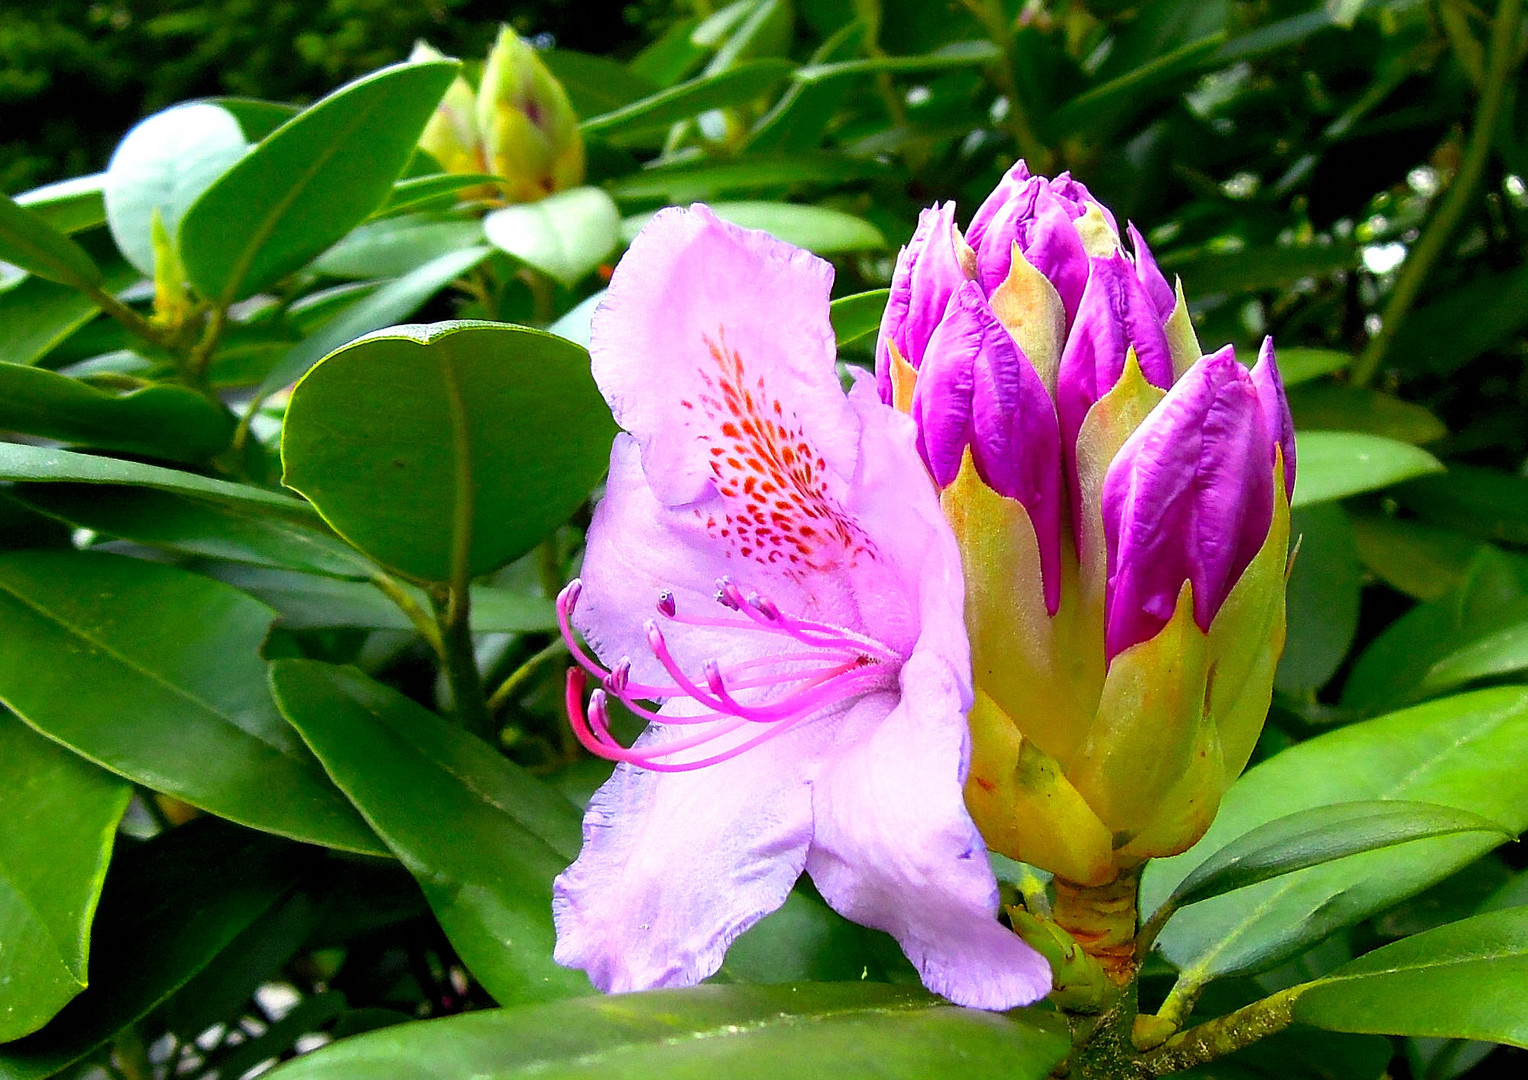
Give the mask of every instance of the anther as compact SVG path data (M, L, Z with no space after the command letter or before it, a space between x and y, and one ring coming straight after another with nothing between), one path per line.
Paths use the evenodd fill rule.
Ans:
M770 598L754 593L748 597L748 604L772 621L779 621L782 616L780 609Z
M732 610L740 610L742 605L742 599L740 591L728 578L724 577L717 580L717 590L714 596L717 603Z
M603 682L610 692L619 697L623 695L628 684L631 667L630 657L623 657L612 669Z
M674 596L671 590L664 590L659 596L657 603L657 609L663 615L671 618L675 616L676 612L676 604Z

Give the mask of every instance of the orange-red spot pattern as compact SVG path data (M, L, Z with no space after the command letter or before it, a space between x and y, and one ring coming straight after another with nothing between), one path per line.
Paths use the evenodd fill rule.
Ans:
M852 563L861 555L874 558L873 545L827 492L825 460L805 437L797 417L768 394L763 376L750 380L740 353L726 346L724 331L719 329L717 339L703 338L717 371L700 371L705 390L695 402L682 400L683 407L702 412L710 421L696 437L706 444L710 467L726 507L722 516L700 513L709 532L727 542L728 550L795 577L808 571L817 572Z

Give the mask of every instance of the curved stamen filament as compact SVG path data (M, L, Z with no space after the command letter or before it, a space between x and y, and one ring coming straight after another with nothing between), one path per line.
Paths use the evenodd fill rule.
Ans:
M807 647L731 662L725 670L718 660L705 661L700 681L688 674L676 659L655 619L643 625L650 653L673 681L671 685L631 681L631 660L623 658L608 672L575 638L570 618L581 594L582 582L572 581L557 598L559 624L578 667L568 672L567 701L570 723L581 744L599 756L660 771L684 771L723 761L771 739L840 702L891 684L901 658L883 644L849 629L787 618L772 601L755 595L746 597L724 578L715 597L720 604L745 616L742 620L680 614L672 592L662 592L656 605L659 615L682 625L730 630L767 638L785 637ZM702 730L638 748L623 747L608 729L608 695L613 695L631 712L647 721ZM707 758L676 762L667 759L739 733L747 725L760 725L765 730ZM704 707L698 712L677 715L649 708L638 701L665 701L684 697ZM585 713L582 702L586 673L600 681ZM759 702L740 700L736 693L754 690L779 692Z

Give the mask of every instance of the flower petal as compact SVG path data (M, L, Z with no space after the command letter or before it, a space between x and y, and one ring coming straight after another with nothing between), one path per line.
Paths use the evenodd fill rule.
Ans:
M972 440L972 397L975 360L996 336L1009 337L988 308L981 287L968 281L949 300L948 306L929 341L913 396L912 413L918 424L919 448L936 482L942 487L954 481L965 450Z
M1295 485L1296 463L1296 446L1293 420L1276 360L1271 336L1265 338L1260 349L1259 359L1252 369L1251 374L1271 437L1282 452L1286 498L1292 500Z
M848 918L895 936L929 989L970 1008L1007 1009L1034 1002L1051 989L1048 963L996 920L998 894L982 839L967 813L961 794L969 754L959 675L932 652L919 652L904 667L902 701L886 711L891 695L863 700L840 729L842 752L824 771L814 788L815 835L806 866L825 901Z
M1240 575L1266 540L1273 513L1272 471L1268 463L1270 437L1254 383L1229 346L1196 362L1122 446L1105 475L1102 498L1107 564L1105 648L1109 660L1132 645L1152 638L1171 620L1184 580L1193 585L1195 623L1204 633Z
M777 451L804 441L824 464L817 471L842 479L854 474L856 430L836 376L834 337L827 313L833 268L823 260L763 233L722 222L705 206L659 211L641 232L617 268L591 326L592 371L619 424L638 439L651 488L669 507L690 503L718 486L711 450L750 442L750 432L723 433L751 422Z
M878 340L877 375L883 401L890 404L889 346L894 344L904 360L916 370L921 366L929 340L951 297L968 279L957 250L958 231L954 221L955 203L949 202L922 210L914 236L899 255Z
M1159 319L1165 324L1172 314L1176 304L1176 293L1160 270L1144 238L1132 223L1127 223L1127 231L1131 242L1137 276L1152 301Z
M1073 225L1071 208L1050 190L1043 179L1035 176L1021 185L999 186L979 209L966 237L976 253L984 290L991 295L1007 277L1011 267L1013 241L1017 241L1029 262L1053 283L1064 304L1069 326L1076 316L1088 280L1089 261L1082 239Z
M584 842L580 857L554 883L553 912L557 930L557 962L587 971L596 988L615 992L690 985L716 972L732 940L783 902L803 868L811 835L810 763L802 745L815 733L799 729L717 765L693 772L660 774L622 764L591 801L584 820ZM655 726L639 742L643 744L667 737Z

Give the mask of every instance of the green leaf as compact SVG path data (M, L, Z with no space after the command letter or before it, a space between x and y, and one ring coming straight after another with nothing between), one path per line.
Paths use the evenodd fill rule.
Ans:
M1302 507L1387 487L1424 474L1443 471L1443 465L1429 453L1411 445L1374 435L1351 432L1314 431L1297 433L1297 483L1293 504Z
M845 78L806 83L795 80L754 126L745 145L751 153L814 150L820 146L847 96L854 88L853 80ZM848 22L825 39L810 56L807 66L825 65L855 58L862 54L868 29L864 21L856 19ZM866 159L867 166L876 163Z
M405 210L414 209L451 195L465 188L494 184L498 182L498 177L490 174L434 174L400 180L394 184L385 202L375 212L375 216L396 214ZM445 199L445 204L448 208L453 200Z
M1191 299L1216 295L1229 295L1283 288L1303 278L1328 276L1358 266L1357 248L1345 245L1253 247L1230 254L1207 254L1199 252L1173 253L1162 258L1160 267L1166 272L1180 274L1187 297Z
M880 73L936 72L993 64L1002 59L1002 52L993 42L985 40L951 42L927 54L908 56L881 56L834 62L803 65L792 73L793 80L809 85L841 77Z
M729 1080L807 1080L830 1076L847 1080L1041 1080L1066 1054L1069 1042L1054 1019L1033 1011L1003 1015L949 1006L921 991L861 982L770 987L712 986L575 1000L402 1025L341 1042L296 1060L270 1074L274 1080L424 1080L510 1080L540 1076L680 1080L725 1077Z
M1528 478L1510 473L1478 466L1452 465L1446 477L1427 477L1405 485L1394 493L1400 502L1424 519L1484 538L1518 544L1528 543Z
M549 1000L592 992L586 976L553 963L552 880L576 856L580 843L580 813L560 793L540 783L487 745L356 670L304 660L279 660L271 666L271 684L283 713L313 749L331 775L420 884L448 937L475 976L501 1004Z
M87 288L98 285L102 279L101 271L85 250L35 212L19 205L7 195L0 193L0 259L49 280L74 287Z
M474 576L489 572L529 551L580 505L606 468L614 424L590 377L586 352L563 338L527 328L491 323L458 322L398 327L372 334L335 352L310 371L293 391L283 432L284 483L307 496L340 535L377 560L417 580L448 581L458 561Z
M408 318L431 297L477 265L490 253L483 245L448 252L429 261L381 287L342 311L284 353L261 382L255 396L261 399L296 381L324 356L356 338Z
M71 443L147 456L191 462L203 461L227 447L234 423L227 411L189 388L167 384L150 386L121 395L93 387L82 381L44 369L11 364L0 365L0 428Z
M42 1026L86 986L90 928L115 839L116 828L132 794L130 786L35 733L15 718L0 710L0 818L6 825L0 832L0 950L8 975L0 981L0 1043L21 1037Z
M432 262L482 244L484 240L481 222L448 214L429 212L402 215L369 222L357 228L313 263L314 269L336 277L362 279L401 277Z
M787 59L764 58L741 63L717 74L703 76L684 82L622 107L585 120L580 126L585 134L598 134L614 141L642 138L663 131L673 123L688 119L706 111L744 104L766 94L786 78L796 66Z
M620 240L621 216L612 198L602 188L582 187L563 191L534 202L507 206L488 215L483 222L483 230L494 246L570 288L593 270L612 253Z
M0 1080L43 1080L105 1045L117 1033L148 1014L210 963L296 883L301 862L300 849L211 819L202 819L163 834L139 849L119 854L108 877L97 918L90 967L91 985L41 1031L0 1047Z
M1341 505L1329 502L1293 511L1290 532L1300 544L1287 583L1287 635L1285 649L1277 667L1275 685L1281 692L1298 695L1312 695L1329 681L1344 662L1358 627L1362 582L1362 573L1349 520Z
M734 161L649 168L610 182L606 188L618 200L657 200L677 205L713 199L720 194L739 190L769 188L795 188L808 184L837 185L868 177L881 170L878 163L825 154L803 154L792 156L751 157Z
M1277 349L1277 362L1282 380L1287 389L1346 369L1353 363L1353 357L1350 353L1325 349L1289 347Z
M661 89L656 83L636 73L625 65L604 56L564 49L553 49L537 54L567 92L575 113L580 116L593 116L607 113L648 97Z
M72 178L43 186L15 196L15 201L61 232L69 236L100 225L106 221L103 195L104 173L98 173Z
M1433 696L1477 680L1514 673L1528 668L1528 619L1497 630L1450 652L1431 666L1418 689L1420 694Z
M1290 389L1288 398L1297 430L1304 432L1319 430L1363 432L1413 444L1423 444L1435 441L1448 434L1447 426L1426 408L1369 388L1324 382Z
M342 87L275 130L203 193L185 214L177 241L188 279L199 293L223 306L258 291L309 262L364 219L383 202L414 149L418 136L458 70L454 62L432 61L388 67Z
M407 630L416 629L403 612L371 584L318 575L244 565L220 565L201 568L206 574L239 588L275 609L288 629L336 627ZM549 631L558 628L555 607L551 601L500 588L473 585L471 619L475 633L520 633ZM427 611L428 599L423 591L404 584L403 589Z
M707 54L707 48L693 39L693 33L702 21L698 16L691 16L677 20L669 25L657 39L642 49L628 65L634 75L662 87L671 87L696 68Z
M830 304L830 317L835 332L836 344L841 347L878 331L890 292L889 288L856 294L835 300Z
M61 521L107 536L182 553L345 578L366 578L372 569L369 563L323 528L321 522L302 523L245 506L212 502L194 496L142 488L101 488L95 484L23 484L13 491L31 506Z
M115 555L66 551L27 551L0 554L0 610L7 631L0 638L0 699L34 728L85 757L136 782L242 824L313 843L370 854L384 852L281 717L270 698L259 650L273 616L266 607L228 586L176 568Z
M1389 353L1389 362L1397 367L1446 375L1517 334L1528 322L1528 306L1521 301L1528 289L1528 266L1521 266L1505 273L1479 277L1442 295L1407 315Z
M1377 850L1420 839L1470 832L1493 832L1510 839L1512 834L1496 823L1470 812L1450 807L1398 800L1369 800L1310 807L1251 829L1206 859L1181 882L1163 904L1163 909L1176 909L1293 872L1368 851Z
M876 226L867 221L841 211L810 205L760 201L715 202L711 207L718 217L744 228L764 230L776 238L821 255L852 251L881 249L886 247L885 237ZM622 229L623 240L631 241L653 215L643 214L625 219Z
M218 480L164 467L41 447L11 443L0 443L0 481L54 481L128 485L190 495L225 504L302 519L316 516L307 503L283 494L248 485Z
M122 255L146 277L154 278L156 261L151 236L152 220L157 213L168 236L173 239L186 212L199 196L249 150L250 144L235 117L224 108L205 102L192 102L171 107L138 123L118 145L106 170L103 195L110 233Z
M1521 748L1528 739L1528 689L1506 688L1457 696L1356 724L1302 742L1251 769L1231 787L1208 834L1186 854L1149 863L1143 881L1142 909L1154 910L1199 863L1259 826L1298 811L1356 800L1384 799L1434 803L1479 815L1516 832L1528 826L1528 771L1521 767ZM1417 841L1401 848L1368 852L1331 865L1312 867L1199 903L1177 914L1158 939L1163 951L1193 986L1215 977L1270 968L1330 935L1438 882L1494 847L1500 840L1483 832Z
M1354 514L1351 519L1359 556L1366 568L1391 587L1420 600L1436 600L1462 582L1471 561L1484 546L1481 542L1461 533L1402 518L1376 514Z
M0 340L0 362L29 366L47 355L52 349L94 318L98 309L93 299L78 290L35 276L29 276L0 294L0 325L6 326L6 333Z
M1293 1012L1297 1021L1336 1031L1478 1039L1528 1048L1528 907L1515 907L1483 914L1397 941L1368 953L1333 972L1299 995Z

